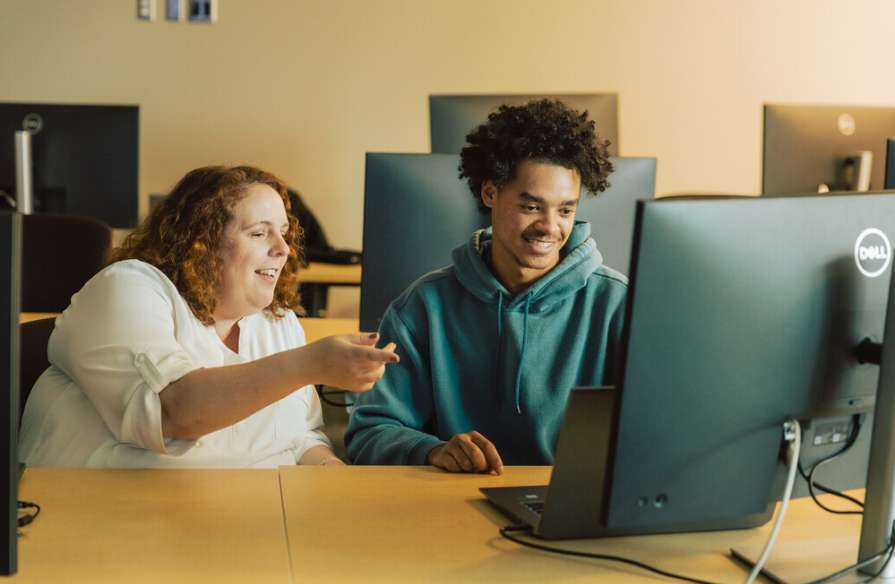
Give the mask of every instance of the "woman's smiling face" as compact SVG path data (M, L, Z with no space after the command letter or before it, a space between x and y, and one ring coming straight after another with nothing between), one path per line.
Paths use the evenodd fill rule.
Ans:
M275 288L282 269L288 258L289 246L285 238L289 228L289 222L281 196L268 185L257 183L248 187L244 195L232 208L232 218L226 227L220 253L222 269L217 291L215 309L213 315L216 320L236 319L261 311L273 302Z

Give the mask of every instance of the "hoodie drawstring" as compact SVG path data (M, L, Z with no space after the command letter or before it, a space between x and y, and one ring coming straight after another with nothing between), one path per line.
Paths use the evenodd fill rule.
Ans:
M503 304L503 296L501 291L498 291L497 321L497 332L498 344L502 337L502 326Z
M519 360L517 368L514 391L515 395L515 406L517 414L522 414L520 401L521 389L521 378L522 368L525 361L525 356L527 337L528 319L532 295L530 292L526 298L524 310L523 326L523 330L521 348Z
M497 313L496 317L497 339L495 355L494 382L495 391L500 388L501 368L502 325L503 309L503 293L498 289L497 296Z

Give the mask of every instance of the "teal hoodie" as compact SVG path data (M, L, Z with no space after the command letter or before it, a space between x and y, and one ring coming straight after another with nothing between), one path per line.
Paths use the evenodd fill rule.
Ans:
M453 251L453 265L422 276L388 307L380 326L381 344L395 342L402 362L389 366L373 390L358 395L345 438L349 457L357 464L423 465L429 451L459 433L477 430L494 443L505 465L550 465L570 388L582 385L613 385L618 373L627 284L626 277L605 266L586 222L576 222L559 265L514 298L497 279L485 263L491 241L491 228L475 232L469 242Z

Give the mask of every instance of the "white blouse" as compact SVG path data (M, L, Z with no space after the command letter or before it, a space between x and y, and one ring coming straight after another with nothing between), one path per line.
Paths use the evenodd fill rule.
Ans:
M106 267L73 296L70 306L57 318L48 346L49 368L37 381L27 401L20 429L19 458L29 466L112 468L139 467L272 467L295 464L309 447L330 444L321 430L323 423L321 406L312 386L306 386L237 423L195 440L167 439L162 436L160 391L195 369L243 363L306 344L303 330L292 312L277 320L263 311L243 318L238 324L240 330L238 355L226 347L211 326L200 323L171 281L153 265L129 259Z

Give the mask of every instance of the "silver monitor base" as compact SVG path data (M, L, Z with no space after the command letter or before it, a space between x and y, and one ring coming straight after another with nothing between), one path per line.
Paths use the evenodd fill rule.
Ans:
M780 584L799 584L823 578L857 562L859 539L857 535L792 540L778 539L761 573L771 581ZM735 558L751 567L755 564L763 548L763 544L739 546L730 550ZM869 576L859 572L853 572L835 581L843 584L850 583L865 582ZM895 582L895 579L877 578L874 582Z

